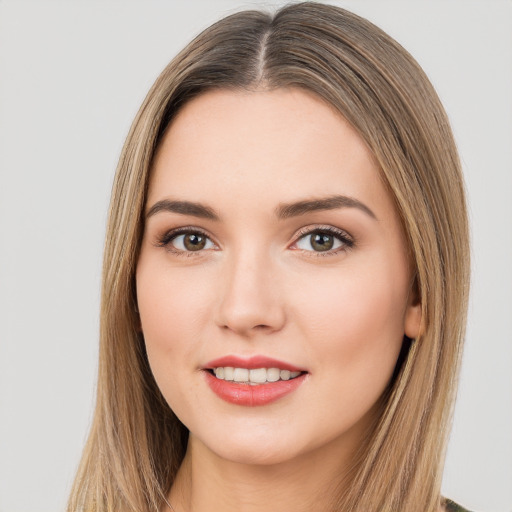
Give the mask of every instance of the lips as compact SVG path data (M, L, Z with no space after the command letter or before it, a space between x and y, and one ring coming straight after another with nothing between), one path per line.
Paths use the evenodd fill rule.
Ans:
M235 356L226 356L209 362L203 369L207 383L212 391L223 400L240 406L262 406L273 402L295 391L306 380L307 372L295 366L285 362L263 356L254 356L250 358L242 358Z
M258 355L248 358L244 358L236 356L226 356L211 361L205 365L205 368L212 369L219 367L228 367L252 369L265 368L278 368L282 370L288 370L292 372L300 371L299 372L305 371L303 369L282 361L264 356Z

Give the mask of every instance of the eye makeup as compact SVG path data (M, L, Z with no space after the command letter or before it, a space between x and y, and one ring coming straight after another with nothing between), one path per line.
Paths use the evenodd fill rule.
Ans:
M174 255L187 257L198 256L206 250L218 250L218 246L205 231L197 227L191 226L186 226L166 231L163 235L158 237L155 246L163 248Z
M295 236L295 240L289 248L293 250L300 250L306 253L312 253L307 256L318 257L333 256L353 248L355 245L354 238L345 231L330 225L323 225L319 226L307 226L300 229ZM298 245L310 237L309 242L305 242L306 247ZM311 249L306 248L308 244Z
M287 247L291 250L301 251L309 257L333 256L353 248L355 244L353 237L343 230L329 225L304 226L294 235L292 244ZM166 231L163 235L159 236L155 244L158 247L164 248L169 252L177 256L202 256L205 251L214 250L219 250L219 247L208 233L202 229L194 226L184 226Z

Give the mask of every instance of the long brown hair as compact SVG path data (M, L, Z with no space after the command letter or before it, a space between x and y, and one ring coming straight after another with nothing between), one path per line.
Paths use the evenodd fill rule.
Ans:
M458 157L447 117L431 84L415 60L395 41L368 21L337 7L310 2L285 6L273 15L255 11L240 12L217 22L194 39L161 73L141 106L122 151L113 187L104 258L97 402L93 423L69 503L68 511L159 511L183 459L188 433L163 398L151 374L137 317L134 277L143 230L143 212L153 156L165 130L179 109L196 96L214 88L255 90L296 87L310 91L338 110L363 138L379 166L381 175L401 217L416 275L416 286L422 306L422 335L410 345L384 399L383 412L354 469L349 486L335 499L334 509L352 512L437 510L447 434L454 401L467 309L469 265L468 231L463 182Z

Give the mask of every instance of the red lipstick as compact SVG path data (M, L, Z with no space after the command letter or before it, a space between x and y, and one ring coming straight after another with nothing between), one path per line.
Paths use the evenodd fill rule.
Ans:
M304 371L304 370L285 362L275 359L260 355L253 356L246 358L231 355L212 360L205 365L205 369L210 369L220 367L232 367L252 369L263 368L278 368L282 370L297 371Z
M209 362L204 368L204 373L207 383L212 391L220 398L229 403L250 407L267 405L293 392L305 381L307 373L295 366L285 362L263 356L253 356L249 358L245 358L234 356L226 356ZM293 372L304 372L297 377L286 380L279 380L275 382L267 382L255 385L220 379L213 374L212 369L220 367L243 368L247 369L270 368L276 368Z

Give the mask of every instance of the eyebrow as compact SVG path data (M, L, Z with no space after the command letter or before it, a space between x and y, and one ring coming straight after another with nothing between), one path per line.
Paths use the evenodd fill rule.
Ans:
M376 216L370 208L355 198L341 195L334 195L328 197L281 204L275 210L276 217L280 219L286 219L318 211L322 211L343 208L356 208L362 211L372 218L377 220ZM169 212L217 221L221 218L212 208L197 202L164 199L157 202L147 211L146 219L160 212Z
M212 208L196 202L171 200L165 199L157 202L149 209L146 215L146 219L160 212L170 212L218 221L219 217Z
M356 208L362 211L377 221L377 217L371 209L363 203L354 198L342 195L334 195L328 197L301 201L287 204L281 204L276 209L276 216L281 219L285 219L317 211L332 210L342 208Z

